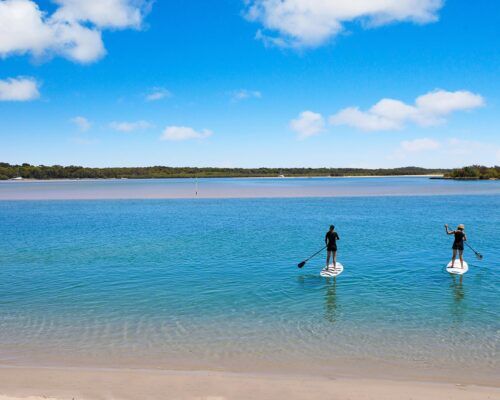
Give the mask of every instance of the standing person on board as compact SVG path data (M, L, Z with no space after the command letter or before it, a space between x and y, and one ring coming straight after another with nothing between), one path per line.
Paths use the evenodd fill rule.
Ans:
M465 228L463 224L458 225L457 229L453 231L450 231L447 224L445 224L445 230L448 235L454 235L454 240L452 248L453 251L452 256L452 263L451 268L453 268L455 262L457 251L458 250L459 257L461 265L461 268L463 268L463 259L464 241L467 241L466 235L464 231Z
M327 252L326 265L325 270L329 270L328 269L330 258L332 255L334 270L336 266L336 262L337 246L336 241L340 239L338 234L335 230L335 229L334 225L331 225L328 232L326 233L325 238L325 243L327 248Z

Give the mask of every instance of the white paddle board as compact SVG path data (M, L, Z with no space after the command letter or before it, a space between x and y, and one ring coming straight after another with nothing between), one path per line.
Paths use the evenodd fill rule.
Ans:
M336 262L336 266L334 269L333 264L329 265L327 270L323 269L319 274L323 277L335 277L339 275L343 272L344 268L342 264L338 262Z
M451 268L452 263L450 260L445 270L451 274L456 274L460 275L465 274L468 270L468 265L466 261L463 262L463 268L461 268L461 264L459 259L456 259L453 268Z

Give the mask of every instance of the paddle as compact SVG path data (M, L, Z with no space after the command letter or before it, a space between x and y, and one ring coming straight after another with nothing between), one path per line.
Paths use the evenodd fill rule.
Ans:
M309 257L305 260L301 262L297 265L299 267L297 268L302 268L306 263L308 261L315 256L321 252L326 248L326 244L325 246L315 253Z
M466 241L464 243L473 251L478 259L481 260L483 259L483 255L482 255L471 247Z

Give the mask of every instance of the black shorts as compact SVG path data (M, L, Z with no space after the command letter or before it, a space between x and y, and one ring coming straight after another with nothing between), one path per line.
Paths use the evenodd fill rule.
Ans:
M454 250L458 250L463 251L464 249L464 248L463 244L453 244L452 249Z
M328 246L327 251L331 252L329 251L337 251L337 247L329 247Z

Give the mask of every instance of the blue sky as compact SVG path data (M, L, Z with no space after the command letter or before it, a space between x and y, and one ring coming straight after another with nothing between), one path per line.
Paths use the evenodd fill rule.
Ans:
M152 165L244 167L391 167L413 165L428 167L454 167L473 163L500 164L499 10L495 1L435 0L332 0L328 2L316 0L221 0L217 1L161 0L151 3L139 0L60 0L54 1L0 0L0 162L100 166L145 166Z

